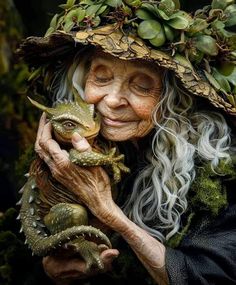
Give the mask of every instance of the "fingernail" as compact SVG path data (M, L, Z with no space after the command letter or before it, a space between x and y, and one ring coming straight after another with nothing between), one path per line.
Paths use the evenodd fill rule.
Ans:
M82 138L78 132L74 132L72 136L72 140L76 143L80 140L82 139Z

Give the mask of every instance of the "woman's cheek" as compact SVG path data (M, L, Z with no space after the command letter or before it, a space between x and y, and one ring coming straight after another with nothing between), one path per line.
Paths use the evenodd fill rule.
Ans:
M99 96L101 92L100 88L99 88L88 82L87 83L85 87L85 96L84 94L86 102L92 104L96 104L101 99L100 97L102 96Z
M150 118L153 111L157 103L157 100L152 100L148 102L144 102L137 104L137 103L133 105L133 109L139 118L146 120L148 120Z

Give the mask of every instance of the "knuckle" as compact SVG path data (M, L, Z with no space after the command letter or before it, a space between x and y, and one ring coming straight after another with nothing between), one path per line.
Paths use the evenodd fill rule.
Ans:
M34 149L36 153L40 153L41 152L41 148L38 144L36 145L35 145Z
M62 157L64 158L60 158L58 159L56 164L57 164L58 169L63 170L68 169L70 164L70 163L69 159Z
M44 148L45 146L45 141L41 139L40 139L38 143L40 147Z

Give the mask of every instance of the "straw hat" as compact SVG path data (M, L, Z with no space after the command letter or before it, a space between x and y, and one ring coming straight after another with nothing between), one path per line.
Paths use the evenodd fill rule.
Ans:
M235 0L213 0L211 5L198 9L192 17L180 9L178 0L143 1L137 0L99 0L95 1L87 0L82 1L68 0L66 4L61 6L63 12L54 16L45 37L28 37L21 45L18 52L31 66L37 67L47 65L49 61L54 61L76 49L80 50L81 46L91 45L100 47L103 51L124 60L144 59L157 64L174 72L187 90L194 94L208 99L214 106L222 109L232 115L236 116L236 33L232 32L236 25L236 7Z

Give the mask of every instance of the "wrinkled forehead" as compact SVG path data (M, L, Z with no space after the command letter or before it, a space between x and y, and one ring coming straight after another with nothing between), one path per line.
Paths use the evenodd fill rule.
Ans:
M102 62L114 67L117 63L124 63L137 68L144 69L151 72L156 72L154 73L160 74L163 70L163 68L159 66L154 62L150 60L138 59L128 60L120 59L99 49L98 50L97 48L92 57L92 63L95 62Z

